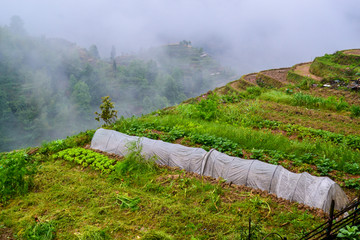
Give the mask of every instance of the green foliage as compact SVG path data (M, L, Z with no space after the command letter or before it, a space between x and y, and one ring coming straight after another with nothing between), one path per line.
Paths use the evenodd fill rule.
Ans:
M345 187L351 188L353 189L360 190L360 179L347 179L349 180L345 180Z
M337 237L338 238L350 240L360 240L360 231L357 226L351 226L347 225L346 227L340 229L338 234Z
M100 105L101 113L95 112L95 116L96 115L98 116L94 119L100 122L100 118L101 119L105 122L105 125L109 125L115 122L115 121L117 117L117 112L118 111L114 110L113 111L114 105L111 101L111 98L108 96L104 96L106 97L102 97L102 104Z
M71 148L69 149L64 150L52 155L52 158L56 159L60 158L68 161L73 162L84 167L86 167L90 166L92 169L100 171L103 173L107 174L114 170L115 168L114 163L117 161L99 153L94 152L91 150L86 149L82 148Z
M56 231L55 226L52 222L37 222L31 225L26 229L23 237L28 240L50 240L55 239L56 235Z
M351 174L360 174L360 165L359 163L355 163L345 162L344 167L344 171Z
M76 103L78 110L80 113L89 115L90 109L90 107L91 97L88 85L84 82L83 81L79 81L74 85L72 94L71 96L75 103Z
M309 90L312 86L312 85L317 83L314 79L306 77L305 76L303 80L302 78L302 80L299 84L295 85L302 90Z
M36 172L36 168L35 164L31 160L30 158L23 150L9 153L1 153L0 156L0 203L4 203L11 198L17 195L21 195L27 193L33 184L33 176Z
M133 142L128 145L129 150L127 155L125 156L124 160L117 162L114 167L114 171L111 175L110 178L114 180L118 180L120 179L127 178L131 181L135 181L140 179L144 175L149 177L158 171L158 166L155 164L154 159L150 159L146 160L141 154L141 149L138 142Z
M10 151L14 149L30 146L37 146L43 141L51 141L55 139L63 138L76 132L97 127L96 122L91 120L91 113L96 111L100 104L102 96L112 96L112 100L121 115L127 115L147 113L178 103L190 97L194 97L209 90L214 86L227 81L233 76L230 71L223 68L209 56L200 57L199 49L182 45L174 46L163 46L143 51L142 54L116 58L115 48L110 49L112 61L107 59L101 60L96 45L91 45L88 51L65 40L32 37L25 34L25 30L21 19L14 17L11 22L10 26L0 26L0 54L2 58L0 65L0 151ZM219 69L224 69L215 76L210 75Z
M95 130L87 130L89 131L79 133L79 134L69 137L65 139L59 139L54 141L48 142L44 142L38 151L42 154L50 155L65 149L79 146L83 146L85 143L89 143L91 140L95 132Z
M138 205L141 201L142 200L138 197L136 197L132 198L126 195L123 195L117 194L115 198L116 199L116 203L122 208L127 208L133 211L139 210L139 206Z
M356 117L360 117L360 106L356 105L352 105L350 109L351 113L351 116Z
M252 87L250 87L246 88L246 91L249 96L248 97L252 98L260 96L262 92L262 89L260 87L256 86Z
M293 100L293 96L289 94L279 91L275 90L271 90L261 94L261 96L259 98L264 100L278 102L287 104L291 104Z
M336 162L327 158L323 157L323 158L318 160L317 167L318 172L323 176L329 175L327 174L338 167L337 166Z

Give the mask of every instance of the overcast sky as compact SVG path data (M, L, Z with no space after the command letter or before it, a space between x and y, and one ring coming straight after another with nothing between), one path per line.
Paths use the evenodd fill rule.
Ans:
M64 38L83 47L88 47L92 44L96 44L103 58L110 56L110 50L112 45L116 46L117 54L134 52L153 46L185 40L190 40L196 46L208 49L225 63L230 65L242 74L265 69L291 66L300 62L311 61L314 57L339 50L353 48L360 48L360 0L222 0L77 0L0 0L0 25L7 25L12 15L19 15L25 23L25 27L31 35Z

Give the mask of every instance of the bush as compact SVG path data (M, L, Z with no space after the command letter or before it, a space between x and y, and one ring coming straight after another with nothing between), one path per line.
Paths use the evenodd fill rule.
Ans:
M33 183L33 176L36 171L36 167L34 163L33 164L28 155L23 151L16 151L18 152L6 153L0 154L0 202L5 202L12 197L17 195L21 195L27 193L31 187Z

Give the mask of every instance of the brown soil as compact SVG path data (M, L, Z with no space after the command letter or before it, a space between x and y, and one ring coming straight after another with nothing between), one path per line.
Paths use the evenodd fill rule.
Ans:
M353 92L328 88L314 88L310 89L310 94L318 97L322 97L326 98L327 97L334 96L338 98L343 97L344 97L344 100L350 104L353 105L353 104L360 105L360 94L357 92Z
M289 84L286 77L287 76L287 72L291 69L289 68L280 68L282 69L277 69L262 71L261 73L279 81L285 84Z
M311 73L310 72L310 66L312 62L308 62L310 63L305 63L297 65L295 68L294 72L302 76L310 77L315 80L317 81L321 81L322 79L322 78Z
M344 54L353 55L360 55L360 49L352 49L354 50L349 50L343 51Z
M13 236L12 230L8 228L4 227L0 227L0 240L15 240L15 238Z
M244 79L252 83L257 84L256 81L256 79L257 73L250 73L252 74L248 74L243 77Z

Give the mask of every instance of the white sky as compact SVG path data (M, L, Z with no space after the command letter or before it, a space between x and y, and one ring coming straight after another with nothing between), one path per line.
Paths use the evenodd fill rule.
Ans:
M191 40L194 46L210 48L214 55L243 74L270 68L287 67L300 62L311 61L314 57L344 49L355 48L360 48L360 0L250 0L89 0L0 0L0 25L8 25L11 16L16 15L20 16L25 22L25 27L32 36L60 37L76 43L83 47L88 47L92 44L96 44L103 58L110 56L111 45L115 45L118 53L130 53L153 46L185 40Z

